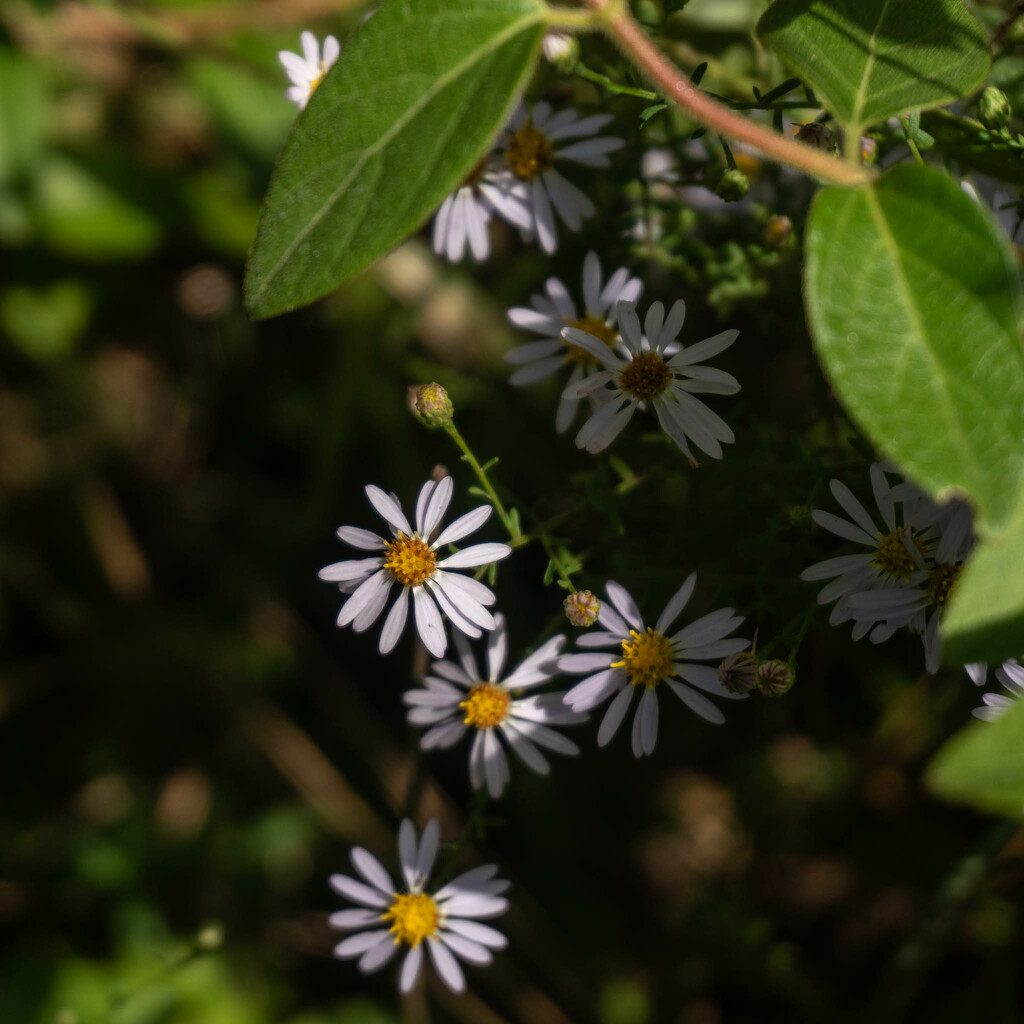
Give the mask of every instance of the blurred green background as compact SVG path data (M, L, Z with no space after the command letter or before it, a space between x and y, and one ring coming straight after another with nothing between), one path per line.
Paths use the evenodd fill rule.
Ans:
M640 184L642 104L542 70L536 89L557 103L602 104L631 144L609 174L587 176L601 216L548 260L500 229L488 264L451 268L433 258L425 232L315 307L272 322L249 324L239 301L244 258L273 161L295 116L275 54L306 28L347 37L363 12L339 1L5 2L0 10L0 1020L4 1024L389 1024L395 1022L634 1024L845 1020L1018 1021L1023 837L923 792L920 769L978 700L960 671L927 677L912 637L875 649L829 627L799 569L836 551L809 523L835 474L866 498L868 459L821 380L803 328L797 255L759 249L764 218L782 211L800 227L810 186L774 169L756 167L754 202L695 214ZM376 655L375 638L333 628L340 595L315 579L318 567L344 556L332 533L338 524L376 525L361 488L374 481L409 501L438 462L457 475L455 513L471 508L470 478L443 436L423 431L406 411L406 387L430 379L450 388L462 431L516 502L541 518L569 513L559 531L586 562L578 580L596 590L615 577L655 612L691 568L701 573L693 613L733 603L774 656L798 652L798 683L786 697L732 704L719 730L666 702L655 757L635 763L624 738L597 752L592 725L577 735L585 752L541 780L517 763L507 798L486 810L487 834L463 851L465 865L495 859L513 882L509 951L470 975L471 995L455 999L438 986L400 1002L390 970L368 979L330 957L328 873L347 869L347 846L361 842L393 866L393 830L402 813L438 817L454 839L469 807L464 748L418 760L399 696L426 664L408 637L386 661ZM688 299L687 341L736 325L742 337L723 362L746 386L724 411L740 439L723 461L691 473L668 442L636 421L605 458L592 459L552 432L557 386L510 389L501 354L519 341L504 316L555 272L575 291L586 248L599 250L606 272L627 261L647 281L646 298ZM697 48L716 58L707 82L721 91L773 75L749 40L760 2L693 2L671 25L684 66ZM519 650L562 627L559 590L543 587L544 554L530 547L502 566L497 591ZM668 227L637 239L636 218L662 202ZM587 63L612 72L615 55L589 42Z

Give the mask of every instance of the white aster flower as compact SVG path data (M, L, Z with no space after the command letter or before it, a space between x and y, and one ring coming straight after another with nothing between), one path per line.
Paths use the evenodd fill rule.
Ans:
M972 710L973 716L987 721L994 721L1000 717L1017 701L1024 699L1024 665L1014 659L1010 659L997 668L995 674L998 680L1011 696L1006 696L996 693L987 693L982 696L983 706Z
M339 628L351 625L356 632L366 631L381 615L393 584L398 583L401 589L385 620L379 639L379 652L386 655L394 648L405 626L411 592L417 631L428 652L442 658L448 645L441 614L442 610L455 627L474 639L495 627L495 620L485 606L495 603L494 593L479 581L451 570L480 567L507 557L512 549L504 543L476 544L445 557L439 550L475 532L491 516L491 506L481 506L455 520L446 529L439 529L453 494L453 479L447 475L439 482L427 481L419 491L415 512L415 531L410 525L396 496L370 484L364 489L369 502L391 530L390 540L355 526L341 526L336 533L342 542L361 550L382 552L371 557L334 563L319 571L320 580L337 583L343 592L350 593L337 618Z
M813 510L812 518L821 527L842 538L864 546L866 551L823 560L805 569L799 578L806 581L830 580L817 596L819 605L837 601L829 622L835 626L854 617L850 601L856 595L867 595L853 633L855 641L868 634L876 622L885 618L886 603L892 591L919 584L926 576L924 557L938 510L920 491L908 484L890 485L886 474L894 471L892 465L883 461L871 465L870 476L875 502L884 527L879 529L874 519L844 483L834 478L830 483L832 493L850 520L820 509Z
M644 284L637 278L631 277L625 268L618 268L603 285L599 258L593 250L585 256L582 275L583 312L582 316L567 287L557 278L549 278L545 286L547 294L530 296L530 307L514 307L507 312L511 324L542 336L542 340L518 346L506 354L505 361L512 365L525 364L511 376L510 383L517 386L533 383L557 372L566 364L572 367L567 383L570 387L578 383L588 371L598 367L597 361L587 350L571 344L561 336L565 326L578 328L601 341L609 348L614 348L619 339L617 321L619 301L637 302ZM562 396L556 415L556 432L563 433L575 417L579 399Z
M475 260L482 261L490 255L489 223L495 212L513 226L528 232L533 224L525 186L511 178L493 157L485 157L474 169L461 186L444 200L436 215L433 228L432 243L435 252L453 262L459 262L463 257L467 247Z
M961 500L955 499L940 510L936 524L938 539L924 546L924 553L917 552L924 565L924 571L916 573L917 585L904 584L864 591L850 595L846 601L853 618L859 622L867 621L873 625L869 638L875 643L884 642L903 626L922 637L925 650L925 665L928 672L934 674L940 668L942 653L940 624L953 589L963 569L964 562L974 545L973 514L969 505Z
M553 114L549 104L540 101L529 111L521 104L497 146L508 174L525 189L531 213L530 235L536 234L540 247L550 255L557 247L556 223L552 207L571 230L578 231L583 217L594 215L595 207L586 195L555 170L556 163L567 161L591 167L609 166L608 154L626 145L622 138L596 136L597 132L613 120L611 115L601 114L580 118L574 109L566 109Z
M486 785L491 797L499 798L509 778L509 765L501 739L532 769L540 774L549 773L549 763L538 747L566 755L578 754L580 748L549 726L581 723L586 718L564 706L562 692L525 696L520 695L546 683L558 672L557 658L566 637L558 635L545 642L508 675L501 678L508 652L508 637L504 617L498 613L496 629L488 635L486 653L487 675L483 676L467 643L457 633L454 637L460 660L435 662L422 687L407 691L402 699L410 708L407 718L411 725L429 727L419 743L423 750L452 747L467 735L474 735L469 755L470 781L476 790Z
M739 332L732 329L671 354L671 347L682 327L685 315L685 304L678 299L666 316L663 304L657 301L649 307L644 324L644 338L634 303L619 302L617 309L624 353L609 348L603 341L576 327L567 327L562 331L564 340L588 352L606 368L564 389L564 398L596 397L600 403L597 410L583 426L576 437L576 445L594 454L606 448L629 422L639 404L650 403L662 428L695 466L688 439L713 458L722 458L721 442L732 443L736 438L726 422L695 397L694 393L733 394L741 389L733 375L698 363L732 346Z
M619 583L609 582L605 588L609 600L601 604L598 620L603 629L583 634L577 640L579 647L612 647L614 651L563 655L557 662L561 672L590 675L567 692L564 702L577 711L587 711L615 695L599 728L597 740L600 747L611 741L624 719L637 689L643 691L632 726L632 747L635 758L651 754L656 744L659 712L656 689L662 682L693 711L715 725L725 721L722 712L697 690L702 690L726 699L741 699L747 695L730 692L719 680L716 662L749 646L749 640L727 636L744 621L732 608L717 609L670 635L668 631L683 610L694 589L697 574L692 572L663 610L654 627L646 626L632 597ZM715 665L695 664L701 661L714 661Z
M300 37L303 52L302 56L289 51L279 51L278 57L293 85L285 91L285 96L303 110L328 71L337 60L340 54L340 44L333 35L328 35L324 40L322 54L318 41L311 31L303 31Z
M363 848L353 848L349 856L361 880L337 873L328 879L333 890L361 907L332 913L328 924L337 929L356 932L337 944L333 954L342 959L359 958L357 966L364 973L373 973L385 965L401 947L408 947L400 972L400 991L409 993L420 975L426 946L436 972L447 987L457 993L465 989L465 976L456 958L472 964L488 965L493 959L492 951L506 948L505 935L480 921L505 913L509 902L501 896L510 883L494 877L498 869L493 863L467 871L431 894L426 891L438 848L440 829L436 819L427 824L418 843L412 821L402 821L398 836L398 851L404 885L399 890L379 860Z

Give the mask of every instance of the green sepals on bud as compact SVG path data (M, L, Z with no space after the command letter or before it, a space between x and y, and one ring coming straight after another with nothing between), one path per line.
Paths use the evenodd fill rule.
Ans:
M454 410L447 391L436 382L409 388L409 401L412 412L426 427L434 429L446 426L452 422Z
M743 172L735 168L729 168L724 172L715 189L716 195L728 202L736 202L742 200L747 194L749 190L749 180Z
M986 127L992 130L999 130L1006 126L1012 114L1012 108L1007 97L1003 91L994 86L988 86L983 91L978 104L978 110L979 118Z
M786 662L775 659L761 662L757 667L756 673L755 686L763 695L771 697L780 696L786 693L793 685L795 681L795 676L792 669Z
M793 226L791 220L786 215L774 214L768 218L764 225L763 232L763 241L765 246L770 249L777 250L781 249L789 243L793 236Z
M758 664L752 652L743 651L727 656L720 664L717 671L718 677L724 688L731 693L739 695L747 694L755 687L758 668Z
M574 592L565 598L563 605L567 619L573 625L579 627L588 627L593 625L597 620L600 609L600 600L591 592L587 590Z

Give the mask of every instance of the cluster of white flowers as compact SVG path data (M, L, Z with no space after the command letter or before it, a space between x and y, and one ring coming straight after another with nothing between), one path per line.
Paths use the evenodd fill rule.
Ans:
M838 536L862 546L863 551L824 560L805 569L800 578L811 581L830 580L817 596L820 604L835 602L829 621L833 625L852 620L854 640L867 636L874 643L882 643L903 627L922 638L927 672L937 672L942 657L940 623L950 596L974 542L972 509L958 498L939 507L909 481L889 482L899 471L887 462L876 462L870 469L871 484L882 528L843 482L831 480L831 492L849 519L816 508L811 515L816 523Z
M608 603L582 591L565 601L570 622L602 627L579 637L580 653L563 655L564 635L549 637L508 672L509 632L493 591L478 579L482 570L511 555L510 545L491 541L454 548L489 521L492 506L477 507L443 526L455 490L451 476L423 483L410 521L397 495L370 484L364 490L370 505L388 527L383 535L358 526L341 526L337 538L365 555L327 565L318 575L345 595L336 625L364 633L384 616L377 648L383 656L394 650L406 628L410 605L419 639L435 659L423 681L403 694L409 724L422 730L422 750L448 749L467 738L469 783L498 799L511 779L509 752L539 775L550 772L548 754L577 755L580 749L561 729L587 722L589 710L613 697L596 736L599 747L609 743L638 693L632 745L635 758L651 755L656 744L659 712L657 689L662 682L702 719L721 724L724 715L703 693L730 700L746 695L722 684L717 663L748 648L748 640L730 636L743 620L728 607L712 612L677 630L674 625L694 591L696 576L691 573L652 627L647 627L630 595L616 582L607 583ZM678 339L686 313L683 302L650 304L642 326L636 309L644 284L622 267L605 280L595 251L585 257L579 299L555 277L525 306L508 310L511 324L540 337L507 353L514 385L530 384L568 369L556 417L557 432L567 431L584 399L591 410L576 439L579 446L595 453L607 447L639 409L651 408L665 432L695 466L690 443L717 459L734 434L695 394L735 394L740 384L729 374L701 363L732 345L738 333L730 330L686 348ZM335 947L338 958L357 958L360 971L375 971L406 946L399 980L401 991L410 991L421 972L425 948L441 980L456 992L466 984L457 960L484 965L506 939L478 919L505 912L505 882L495 879L496 866L474 869L430 894L426 885L438 850L439 825L432 820L418 843L412 822L403 821L397 840L404 884L397 888L380 862L363 848L352 849L351 861L359 877L331 876L332 888L360 907L333 914L330 924L353 933ZM566 165L603 168L624 140L599 134L613 119L606 113L585 116L542 103L518 106L496 143L437 212L433 228L434 251L455 262L468 253L479 261L490 255L490 224L495 214L550 255L557 247L557 220L575 232L595 211L593 201L561 173ZM312 33L304 32L301 55L281 52L280 59L293 83L285 95L303 109L340 54L337 40L329 36L321 49ZM551 60L569 59L568 41L552 33L544 44ZM587 675L567 692L547 687L561 673ZM485 636L484 672L468 642ZM449 624L458 657L447 660ZM452 411L445 395L437 409Z

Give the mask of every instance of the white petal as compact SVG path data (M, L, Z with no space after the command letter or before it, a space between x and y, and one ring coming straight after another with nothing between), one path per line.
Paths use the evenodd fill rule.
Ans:
M413 890L415 879L415 868L418 849L415 826L410 819L404 818L400 824L398 836L398 852L403 876L408 887Z
M868 535L861 529L833 514L822 510L814 509L812 513L812 518L818 525L842 538L873 547L877 546L879 539L877 535Z
M492 797L496 799L500 797L506 780L508 776L508 767L505 754L493 728L484 730L483 752L484 768L488 791Z
M443 530L432 545L435 550L458 541L479 529L489 518L493 510L489 504L477 508L456 519Z
M653 688L645 686L645 691L637 711L637 718L640 723L640 734L642 753L649 756L653 751L656 744L658 729L658 716L659 708L657 696Z
M371 531L352 526L342 526L335 532L338 538L349 546L364 550L379 550L384 547L385 541Z
M837 479L832 479L830 483L831 490L837 501L853 522L859 526L870 536L877 534L877 527L861 503L852 493L847 486Z
M386 895L391 896L395 891L394 885L389 875L377 858L362 847L354 847L350 852L350 859L356 869L366 881Z
M656 631L663 634L670 628L684 608L692 594L695 586L696 573L692 572L686 579L682 585L669 601L657 621Z
M382 655L388 654L395 646L400 638L406 623L408 610L409 588L402 586L396 600L386 618L380 634L378 649Z
M357 964L357 969L363 973L371 973L379 969L391 959L397 952L399 947L388 933L385 933L386 939L366 952Z
M413 587L414 615L418 634L424 645L431 654L439 658L444 655L447 645L447 641L441 616L434 599L424 587Z
M440 941L433 937L428 937L427 942L430 955L438 975L447 987L455 993L461 993L465 988L465 981L463 973L454 956Z
M633 629L641 631L645 628L642 617L633 598L623 586L615 581L608 581L605 588L609 599L615 608L626 620Z
M672 679L665 680L676 695L692 710L706 720L714 724L722 724L725 720L724 714L704 696L691 688Z
M380 557L355 560L348 560L327 565L318 572L318 578L326 582L345 582L364 579L379 569L383 563Z
M407 953L401 969L399 986L401 992L408 993L413 989L419 976L423 960L423 943L412 948Z
M573 674L580 674L600 669L607 669L615 658L610 652L570 654L561 656L558 660L558 667L561 672L567 672Z
M856 570L862 569L869 563L870 555L863 554L834 557L814 564L803 571L800 575L801 580L810 581L828 579Z
M609 706L599 729L597 740L599 746L606 746L614 736L621 724L626 714L633 695L634 687L627 684L621 690Z
M622 669L608 669L589 677L567 691L562 700L576 711L586 711L601 703L618 690L626 681L626 677Z
M417 526L420 536L426 539L432 536L440 523L450 503L454 487L454 481L450 475L446 475L439 481L430 494L423 510L422 521L417 514Z
M686 626L671 637L673 643L688 647L700 645L721 639L742 622L742 618L737 619L733 608L722 608L706 614Z
M379 925L382 917L377 910L361 909L347 909L330 914L328 921L330 927L342 930L349 930L357 928L363 928L373 925Z
M496 628L487 637L486 654L488 680L493 683L499 680L508 655L508 634L504 615L495 615Z
M431 819L425 827L421 835L415 863L415 888L420 888L425 884L433 867L439 845L440 831L440 825L437 819Z
M439 940L461 959L469 963L480 965L490 964L493 960L493 956L488 949L483 946L457 934L448 933L447 929L442 929L439 935Z
M731 346L738 336L738 330L728 330L690 346L685 347L669 361L673 368L696 364L713 357Z
M374 908L386 908L390 901L378 891L363 883L342 874L332 874L329 879L329 883L336 892L355 903Z
M570 229L578 232L583 218L593 216L596 211L592 202L582 191L554 170L546 170L542 176L552 204Z
M340 941L334 948L334 956L343 959L348 959L363 955L366 951L376 947L385 939L390 940L390 934L386 931L377 930L354 934Z
M531 203L533 211L534 224L541 249L550 255L554 252L557 246L557 238L554 217L548 197L540 179L534 179L531 186Z
M455 918L445 923L446 930L463 936L475 942L493 949L505 949L508 944L507 938L500 932L490 926L474 921Z
M549 763L537 748L510 720L506 719L501 728L504 735L515 753L522 759L525 764L538 774L547 775L550 769Z
M557 336L546 340L528 343L516 347L507 352L504 357L505 363L509 365L520 365L549 357L563 350L563 345L560 334L563 325L559 324L556 331Z
M474 545L459 551L438 562L437 567L443 569L451 569L477 567L501 560L511 554L511 547L506 544L493 542Z
M373 508L384 521L395 531L400 531L408 535L412 535L413 531L397 500L377 486L371 484L366 486L365 493Z

